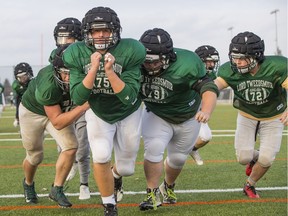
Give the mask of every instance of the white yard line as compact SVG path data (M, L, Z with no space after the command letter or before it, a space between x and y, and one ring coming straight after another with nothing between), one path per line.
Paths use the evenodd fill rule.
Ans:
M234 192L238 192L243 190L243 188L234 188L230 189L213 189L193 190L175 190L176 195L177 194L194 193L221 193ZM267 191L284 190L288 191L288 187L260 187L256 189L259 191ZM0 195L0 198L24 198L24 195L22 194L11 194L7 195ZM125 196L126 195L129 195L146 194L146 191L124 191ZM68 196L79 196L79 193L64 193ZM36 194L40 197L48 197L48 194ZM100 195L100 193L98 192L92 192L91 195ZM46 190L46 189L47 188L43 189Z
M234 137L235 135L235 130L212 130L213 136L214 137ZM6 136L19 135L19 138L8 138L0 139L0 142L10 142L21 141L20 134L19 132L12 132L10 133L0 133L0 136ZM283 132L283 136L288 136L288 130L284 130ZM45 140L55 140L52 138L45 138ZM223 134L221 133L225 133L226 134ZM219 133L220 133L220 134L216 134Z

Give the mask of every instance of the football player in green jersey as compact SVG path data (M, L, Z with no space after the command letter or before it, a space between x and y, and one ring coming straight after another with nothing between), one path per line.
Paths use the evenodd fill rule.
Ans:
M195 50L195 52L201 59L205 66L207 73L207 74L213 81L216 77L216 74L218 70L220 62L220 59L218 51L212 46L208 45L202 45ZM212 133L208 123L201 123L200 132L199 131L199 136L195 144L193 149L190 153L191 157L193 158L197 165L203 165L204 163L198 151L198 149L204 147L212 138Z
M69 181L73 179L79 169L80 187L79 200L85 200L90 198L90 192L88 183L89 179L90 169L90 150L87 133L85 116L84 113L81 117L76 120L74 124L75 126L75 130L76 136L78 140L78 147L76 155L76 159L65 181ZM58 22L54 29L54 37L57 47L66 46L67 44L71 44L78 41L82 41L83 39L81 31L81 23L78 19L71 17L63 19ZM56 49L51 52L49 61L52 62L54 58ZM61 150L58 144L58 151L60 154Z
M191 152L196 141L200 130L201 122L207 123L216 105L217 96L219 92L212 79L207 76L204 65L199 57L194 52L187 50L173 47L173 42L168 32L159 28L154 28L144 32L140 39L146 50L146 59L142 66L141 90L140 94L145 104L142 121L142 134L144 142L144 170L146 178L147 190L147 194L144 200L139 206L140 210L157 209L161 204L159 189L163 197L163 203L172 204L176 203L177 199L174 189L176 180L180 173L190 152ZM165 177L163 183L159 186L160 179L162 175L163 165L163 156L167 148L167 156L164 162Z
M107 7L95 7L87 12L82 21L82 29L84 33L84 41L74 43L68 47L63 56L64 63L70 70L70 81L71 95L72 99L75 103L80 105L88 101L90 105L91 109L87 110L85 116L87 123L87 130L93 161L94 177L100 192L104 208L105 215L117 215L117 210L116 201L119 202L122 198L123 193L122 186L122 176L128 176L133 175L135 167L135 163L140 143L141 123L141 119L142 109L140 108L141 100L139 96L140 82L140 64L145 60L145 48L139 41L132 39L120 38L121 27L119 18L115 11ZM111 172L111 160L113 147L114 148L115 162Z
M284 125L287 125L287 91L288 87L287 72L287 58L282 56L264 56L264 41L258 36L251 32L246 31L238 34L230 41L229 54L230 61L220 66L217 79L214 81L220 90L229 86L234 90L233 106L239 110L237 120L237 126L235 136L235 147L237 159L239 163L246 166L246 175L249 177L244 185L243 192L250 198L259 198L259 195L255 189L255 185L265 174L271 166L276 156L280 149ZM260 144L259 151L254 149L257 136L258 134L260 138Z
M3 87L2 83L0 83L0 118L1 116L1 115L5 107L5 106L6 102L5 104L4 89L4 85Z
M82 115L89 107L88 103L75 107L70 98L69 89L69 70L65 67L61 57L66 47L59 47L56 52L53 63L40 70L36 78L32 79L23 97L19 107L19 114L21 134L23 145L26 150L26 157L23 162L23 167L25 176L23 183L25 199L27 203L38 203L38 198L35 190L34 181L34 177L38 166L42 161L44 156L43 151L44 131L47 130L49 134L53 137L62 150L58 157L56 164L56 173L54 181L49 194L49 198L57 202L60 207L71 207L72 205L66 197L63 191L63 185L75 159L75 156L78 145L74 130L72 123Z
M33 76L33 71L31 66L27 63L26 62L22 62L18 64L17 64L14 69L14 75L15 79L12 84L12 88L14 93L15 98L15 102L16 110L15 119L13 123L14 127L17 127L19 124L19 105L22 99L22 97L25 91L27 90L29 82L30 82L34 75Z

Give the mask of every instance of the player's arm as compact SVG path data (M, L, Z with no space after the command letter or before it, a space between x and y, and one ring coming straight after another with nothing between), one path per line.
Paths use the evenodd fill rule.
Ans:
M104 65L106 75L109 80L110 83L113 90L116 94L120 92L124 89L125 85L125 84L117 75L114 71L113 66L115 60L114 56L110 53L106 53L104 57L105 64Z
M192 89L198 92L201 97L202 102L201 103L201 110L196 114L195 119L199 121L200 122L207 123L216 105L217 98L219 94L219 91L217 87L213 81L206 74L205 76L198 80L192 87Z
M288 88L288 78L284 79L286 80L280 85L285 89L286 89L287 92Z
M203 122L204 123L208 122L214 109L215 109L217 99L217 95L215 92L211 91L205 91L202 95L201 110L198 112L197 113L195 117L199 122Z
M67 112L62 112L60 105L44 106L45 111L47 116L53 125L57 130L60 130L66 127L71 124L76 120L88 109L89 109L89 105L87 101L86 103L83 104L83 105L75 107L75 108Z
M221 90L228 87L228 85L224 79L220 77L217 77L214 81L214 82L218 88L220 90Z
M283 113L280 118L280 121L286 126L288 126L288 113L287 108Z
M288 110L286 109L283 113L280 118L280 121L286 126L288 126ZM288 78L286 78L284 82L283 82L281 86L288 91Z

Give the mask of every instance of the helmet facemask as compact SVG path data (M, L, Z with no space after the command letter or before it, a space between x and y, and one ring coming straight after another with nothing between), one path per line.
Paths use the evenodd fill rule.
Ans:
M95 7L88 11L82 21L82 30L84 35L84 39L87 46L95 49L102 50L106 50L116 45L121 39L120 35L121 29L120 21L115 11L110 8L106 7ZM101 33L105 33L106 38L97 38L97 39L92 37L93 31L104 31ZM106 30L110 29L109 37L107 37Z
M57 48L53 62L52 62L54 70L54 75L53 73L56 82L61 89L65 92L69 92L69 80L70 70L67 68L66 68L62 59L63 54L66 49L69 45L70 44L66 44Z
M219 56L217 55L212 55L208 57L204 60L204 61L206 69L206 70L208 74L214 72L212 73L216 73L218 71L219 65ZM214 64L212 65L208 62L213 62Z
M57 68L59 67L54 67L54 76L57 83L64 92L69 92L69 87L70 89L69 82L69 78L68 81L65 81L64 78L65 76L69 76L70 72L70 70L64 67Z
M176 61L177 57L176 54L173 49L173 42L169 34L169 33L162 29L158 28L153 28L155 29L150 29L144 32L141 37L140 41L144 46L146 49L146 59L144 63L143 64L143 69L144 67L146 73L150 75L160 75L163 71L169 67L170 63Z
M19 82L20 85L24 86L28 84L29 82L33 77L33 71L31 67L28 63L22 62L18 64L17 64L14 69L14 75L15 79Z
M81 23L78 19L71 17L67 18L66 18L58 22L54 29L54 37L56 44L57 47L67 45L65 44L69 44L74 43L74 42L83 40L81 28Z
M238 53L234 53L232 52L229 56L230 61L233 71L239 72L239 73L243 74L251 72L257 65L257 60L251 56L243 54ZM236 63L237 59L238 61L240 59L246 61L246 65L242 66L238 66Z
M208 74L214 72L212 73L217 73L220 63L220 59L218 51L213 46L207 45L202 45L195 50L195 53L199 56L203 63L205 63L205 67Z
M95 47L97 51L98 50L106 50L116 45L119 39L118 34L114 31L113 26L110 25L106 23L92 23L88 31L85 35L85 42L90 45ZM93 38L92 35L93 31L110 31L110 33L108 37L97 38Z
M77 39L72 36L71 35L69 32L59 32L56 37L56 46L62 46L67 44L71 44L77 41Z
M25 72L18 73L16 76L16 77L18 81L21 85L26 85L31 79L32 78L29 73L24 71Z
M169 66L169 59L168 57L164 55L148 54L146 56L145 62L144 60L143 66L148 74L151 76L155 76L161 74L161 72L168 68Z
M264 54L265 46L264 42L260 37L255 34L251 32L246 31L238 34L232 39L229 48L229 57L231 65L232 70L236 72L242 73L242 74L250 72L251 73L255 67L263 62L265 58ZM247 64L244 66L237 66L236 61L240 60L238 59L241 59L241 61L246 61Z

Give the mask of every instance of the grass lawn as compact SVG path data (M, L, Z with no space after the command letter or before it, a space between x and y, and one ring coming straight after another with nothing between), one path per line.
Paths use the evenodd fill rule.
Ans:
M178 203L170 206L164 205L155 211L151 210L144 212L139 211L138 205L144 198L144 193L146 185L143 169L143 147L142 143L137 159L135 175L124 178L124 198L118 206L118 215L129 216L139 215L192 216L221 216L258 215L281 216L287 215L287 126L284 131L281 149L273 165L263 178L256 184L261 198L253 201L242 194L242 188L246 179L245 168L236 162L235 153L233 145L237 111L230 105L222 105L218 104L209 124L214 136L211 142L199 151L204 161L204 166L197 166L193 160L189 157L176 183L176 189ZM22 162L25 156L19 133L19 128L14 128L12 124L16 109L7 106L0 119L0 215L49 215L71 215L76 216L103 215L103 210L97 187L93 179L93 173L91 173L89 183L92 196L90 200L82 201L78 200L79 186L79 174L69 182L66 192L70 201L74 204L71 209L61 209L47 198L48 193L54 178L57 155L57 149L54 141L50 139L45 139L45 157L43 163L39 167L35 178L36 190L39 195L39 203L35 205L28 205L24 200L22 183L23 177Z

